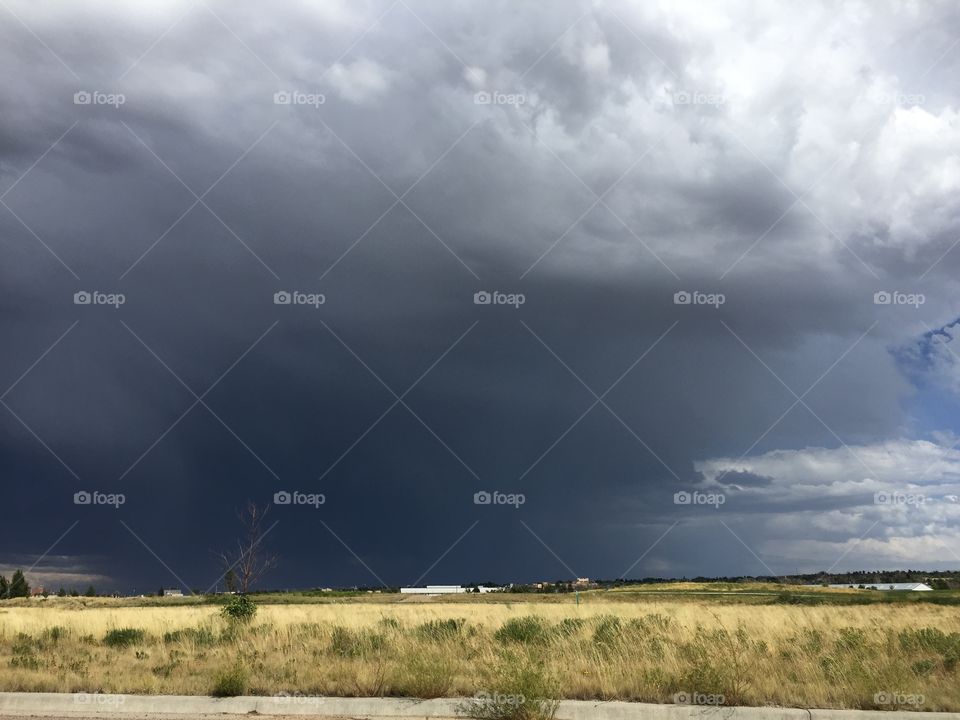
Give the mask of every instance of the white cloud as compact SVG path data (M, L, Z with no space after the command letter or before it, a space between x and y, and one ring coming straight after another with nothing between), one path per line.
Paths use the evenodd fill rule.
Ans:
M348 64L337 63L332 66L328 74L328 79L339 95L350 102L358 104L368 104L386 92L390 84L392 73L384 67L369 59L361 59Z
M818 562L822 570L843 557L843 568L896 566L929 567L960 562L960 502L960 450L948 445L921 440L901 439L877 444L832 448L806 448L799 450L776 450L744 459L716 458L695 463L707 486L724 488L728 495L727 511L753 517L763 539L757 541L757 554L792 562ZM727 472L747 472L769 478L770 483L730 488Z

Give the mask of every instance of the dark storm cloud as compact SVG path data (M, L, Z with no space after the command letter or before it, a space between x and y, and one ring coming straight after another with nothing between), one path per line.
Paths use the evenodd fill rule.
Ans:
M3 413L4 500L21 508L12 553L38 554L76 520L57 552L109 558L92 569L124 588L181 582L204 590L218 579L211 551L231 542L237 508L248 498L268 503L279 489L325 493L322 507L273 507L270 543L284 560L273 584L411 583L455 545L425 580L591 575L763 572L730 529L771 562L828 566L849 548L848 562L939 556L934 539L954 536L954 518L943 503L893 521L884 544L850 546L880 514L872 495L923 480L947 495L955 478L949 441L928 448L912 428L914 388L889 351L955 319L956 152L956 99L944 73L957 65L944 29L957 21L946 4L939 25L892 6L857 18L816 7L755 14L735 5L703 17L695 8L508 4L478 12L431 3L330 4L265 11L251 4L45 11L17 2L9 7L49 48L13 19L1 29L4 58L25 70L4 75L0 140L3 325ZM716 509L676 505L674 493L703 488L704 478L725 490L728 501ZM74 491L125 492L122 508L75 506ZM525 493L520 509L473 504L479 490ZM326 296L320 307L273 304L274 292L297 290ZM124 294L122 307L73 305L79 290ZM923 292L923 306L873 304L876 291ZM523 306L474 304L478 291L524 294ZM123 104L74 104L76 92L123 94ZM925 44L874 42L892 28L927 37ZM680 291L723 297L723 302L675 304ZM277 93L300 93L292 104L275 104Z

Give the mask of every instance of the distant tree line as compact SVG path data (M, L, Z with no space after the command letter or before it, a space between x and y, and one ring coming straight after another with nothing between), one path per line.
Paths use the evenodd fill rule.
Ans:
M0 575L0 599L8 599L24 597L29 597L30 593L30 587L26 580L22 570L16 570L9 581L5 576Z
M19 569L14 572L9 581L4 575L0 575L0 600L31 597L31 589L22 570ZM66 596L79 597L80 593L76 590L68 591L61 587L56 594L59 597L66 597ZM97 592L93 585L89 585L83 595L89 597L97 596ZM41 594L46 598L50 593L44 591Z

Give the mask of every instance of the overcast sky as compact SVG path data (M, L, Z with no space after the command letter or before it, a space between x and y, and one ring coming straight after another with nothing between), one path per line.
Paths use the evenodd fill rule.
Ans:
M0 10L0 284L0 506L0 572L23 566L34 584L153 590L163 584L208 589L220 576L213 552L232 544L245 500L269 505L267 545L281 560L265 585L283 587L733 574L884 568L956 568L960 563L960 349L956 345L960 243L960 10L952 2L442 2L430 0L116 2L54 3L1 0Z

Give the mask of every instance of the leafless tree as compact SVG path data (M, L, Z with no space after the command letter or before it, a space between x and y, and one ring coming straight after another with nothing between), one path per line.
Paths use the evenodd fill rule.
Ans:
M242 536L237 539L237 549L218 553L218 557L223 567L225 577L231 570L235 574L237 590L242 594L246 594L271 570L277 566L277 558L264 548L263 541L270 528L265 528L265 519L269 509L268 504L261 508L249 500L245 507L236 514L243 528Z

